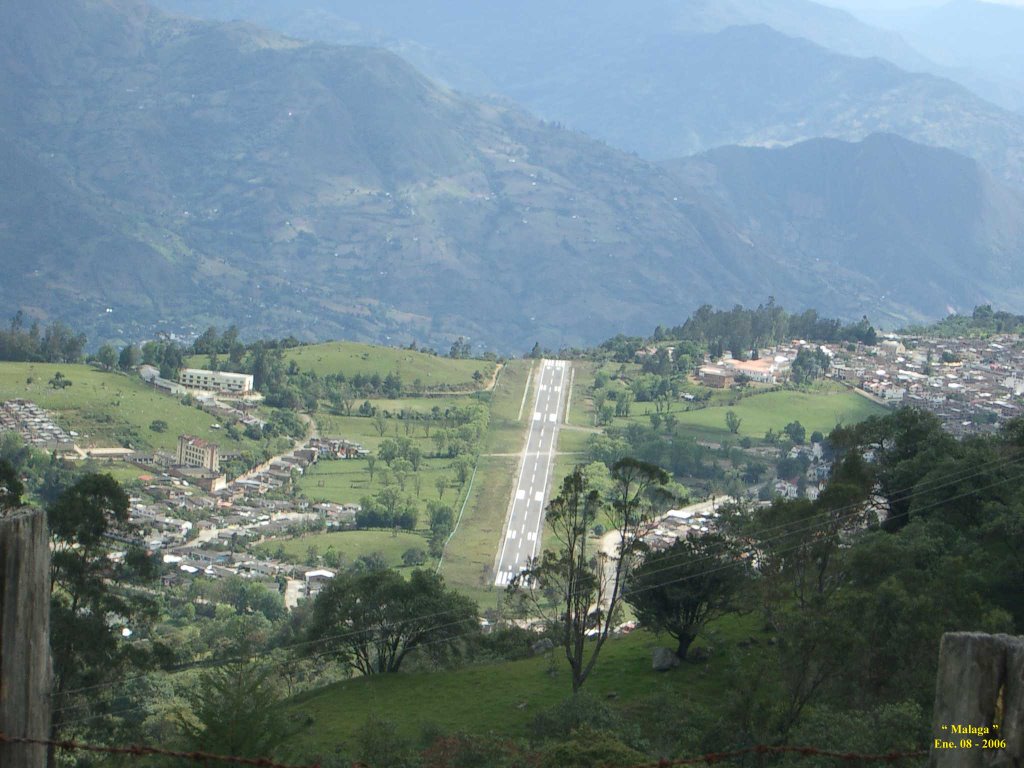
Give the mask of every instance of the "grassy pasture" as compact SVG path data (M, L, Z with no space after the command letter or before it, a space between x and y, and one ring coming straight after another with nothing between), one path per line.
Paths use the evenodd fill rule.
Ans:
M193 407L184 406L175 398L150 389L135 375L103 372L86 365L78 365L0 362L0 400L19 398L29 400L50 411L61 426L79 433L78 444L83 447L119 447L128 444L139 450L163 449L172 451L176 449L178 434L190 434L219 443L222 452L254 449L259 444L244 438L233 442L223 430L211 429L218 419ZM48 383L58 370L73 383L63 390L53 389ZM150 424L156 420L167 421L168 429L161 433L151 431Z
M287 556L303 561L310 547L316 547L322 556L330 547L349 561L354 561L361 555L380 553L391 567L402 567L402 554L413 547L427 551L427 537L423 532L371 530L312 534L280 542ZM277 548L278 542L274 541L264 545L272 551Z
M443 672L414 672L351 679L297 696L287 708L310 723L289 742L292 750L333 752L335 745L347 743L370 717L393 720L401 736L416 739L427 725L467 733L490 733L513 737L529 737L528 724L539 713L571 695L569 671L563 658L556 649L554 656L474 666ZM643 630L608 642L584 690L602 700L614 693L614 706L624 708L640 706L654 694L683 697L712 711L721 705L722 692L727 689L731 669L754 671L766 653L757 646L745 649L735 644L751 636L764 640L754 616L722 619L709 627L709 636L694 645L714 644L716 653L706 664L686 664L668 673L651 671L651 649L667 642Z
M681 427L715 434L719 438L728 436L729 432L725 424L725 413L731 409L742 419L738 433L740 437L762 438L769 428L779 431L792 421L799 421L809 433L818 429L826 434L839 424L852 424L886 412L885 408L853 392L831 384L822 384L808 391L784 390L752 395L731 406L726 403L703 409L675 413Z

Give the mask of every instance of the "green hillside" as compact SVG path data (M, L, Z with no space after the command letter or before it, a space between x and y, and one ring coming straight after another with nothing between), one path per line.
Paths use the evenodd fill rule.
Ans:
M77 443L82 447L130 447L142 451L160 449L174 452L179 434L188 434L208 439L219 444L222 452L251 450L261 445L244 437L233 441L223 429L213 429L216 418L194 407L185 406L176 398L160 393L144 384L136 375L103 372L86 365L0 362L0 401L19 398L32 401L51 412L60 426L78 433ZM48 383L58 371L73 383L65 389L55 389ZM153 431L149 426L158 419L167 422L167 429L162 432Z
M488 361L468 359L454 359L406 349L399 349L349 342L335 341L329 343L298 347L287 351L284 358L288 361L295 361L301 369L315 372L319 375L343 373L349 380L355 375L386 377L389 373L399 373L405 389L455 389L474 390L479 388L473 377L478 371L482 381L489 381L495 365ZM413 386L419 380L421 387Z
M392 720L401 736L414 740L432 726L448 732L483 733L515 737L530 737L529 725L535 716L571 695L571 685L564 659L556 650L554 654L512 662L477 665L441 672L415 672L351 679L294 698L288 708L308 724L288 745L293 753L331 752L336 745L347 743L369 718ZM611 700L615 709L641 711L652 699L684 699L695 708L715 709L722 704L722 692L733 664L753 672L762 653L757 647L739 648L736 643L752 636L763 642L767 638L749 618L720 621L710 629L708 643L718 651L708 664L686 664L667 674L651 671L651 649L665 642L642 630L606 644L591 679L586 683L586 692L598 698Z
M396 372L401 378L404 392L417 393L456 391L475 391L488 386L496 366L492 361L474 359L457 359L421 351L346 341L332 341L324 343L304 345L284 350L285 363L294 361L302 371L309 371L321 376L342 374L349 380L356 376L384 378ZM208 355L192 355L185 361L188 367L205 368L211 363ZM473 378L479 372L479 381Z

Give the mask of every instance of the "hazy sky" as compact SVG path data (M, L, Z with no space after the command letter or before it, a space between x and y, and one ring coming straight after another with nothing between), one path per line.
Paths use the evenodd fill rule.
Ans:
M942 5L950 0L820 0L824 4L851 10L897 10L906 8ZM1024 0L998 0L1000 4L1024 7Z

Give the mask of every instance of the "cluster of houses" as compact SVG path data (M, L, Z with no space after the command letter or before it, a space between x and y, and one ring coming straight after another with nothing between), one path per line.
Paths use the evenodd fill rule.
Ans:
M247 496L232 500L224 494L210 494L183 479L169 475L148 477L143 495L132 496L128 523L107 535L116 542L144 548L161 555L164 565L163 583L168 586L197 578L220 578L238 576L265 581L270 588L277 589L280 582L287 583L286 601L292 608L298 599L316 594L327 577L316 568L298 565L273 557L260 557L254 553L254 545L298 535L312 527L340 530L353 527L359 505L317 504L292 500L276 500Z
M73 452L76 450L74 440L75 435L59 427L48 412L34 403L26 400L16 399L0 403L0 432L15 432L28 444L39 449L61 453Z
M895 407L906 405L922 408L938 415L951 432L958 435L992 431L1001 423L1024 413L1024 342L1017 336L1004 335L985 339L961 338L952 339L893 335L882 339L876 347L857 344L810 344L801 340L760 352L756 359L738 360L727 357L701 366L697 372L701 383L713 388L728 388L743 380L773 385L785 380L801 347L808 346L824 353L831 360L827 376L854 388L879 403Z
M730 497L722 497L689 505L678 509L670 510L658 520L657 524L644 538L645 543L654 551L667 549L680 539L716 531L719 515L718 508L735 500Z
M886 404L915 406L935 413L952 433L960 435L993 431L1003 422L1022 414L1022 397L1024 393L1024 345L1018 336L996 336L984 340L968 338L943 339L905 336L884 339L876 348L858 347L852 351L836 345L830 373L831 377L857 387Z
M832 462L825 456L821 442L807 445L796 445L790 448L787 458L799 460L797 464L802 469L787 477L779 477L773 482L773 495L788 499L806 498L812 501L816 500L828 481L832 468Z

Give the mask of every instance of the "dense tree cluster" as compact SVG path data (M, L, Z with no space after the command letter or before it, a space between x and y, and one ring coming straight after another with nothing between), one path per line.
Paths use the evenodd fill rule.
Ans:
M932 335L950 337L958 337L996 333L1003 334L1020 333L1024 328L1024 315L1017 315L1009 312L993 310L992 305L980 305L975 307L971 315L952 314L931 326L923 327L913 327L909 331Z
M185 364L186 349L177 343L168 339L158 339L146 342L142 345L141 352L142 363L159 368L160 377L170 380L176 380L180 371Z
M645 372L663 375L690 371L700 362L705 351L715 360L728 351L737 359L746 359L752 351L798 338L817 342L859 342L870 346L877 343L877 333L866 317L855 323L845 324L840 320L820 317L815 310L809 309L799 314L790 314L770 300L753 310L738 305L730 310L718 310L704 304L681 325L667 328L658 326L649 339L619 335L602 343L596 350L597 356L619 362L631 362L638 359L638 353L650 344L655 344L656 352L641 359ZM663 342L675 342L675 353L670 353Z
M773 345L796 338L824 342L857 341L873 346L877 341L877 334L865 317L856 323L844 325L840 320L820 317L815 310L809 309L800 314L790 314L770 300L767 304L759 305L755 310L737 306L730 310L716 310L708 305L701 306L683 325L663 331L666 339L696 341L711 346L718 344L743 359L750 350Z
M20 310L11 320L7 329L0 329L0 361L59 363L76 363L81 361L87 340L84 334L75 334L69 327L58 321L43 328L35 320L26 328L26 316Z
M804 346L799 349L796 357L791 364L790 375L792 381L799 385L807 384L826 375L831 367L831 358L823 349Z
M440 653L444 642L452 649L460 638L477 630L476 604L446 587L441 577L418 569L407 579L394 570L340 573L317 597L307 631L309 640L316 643L316 653L331 653L340 661L363 675L398 672L410 653L429 644L432 652Z

